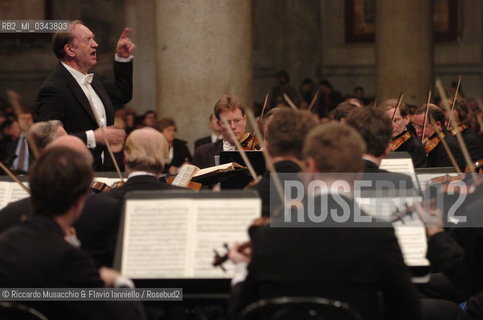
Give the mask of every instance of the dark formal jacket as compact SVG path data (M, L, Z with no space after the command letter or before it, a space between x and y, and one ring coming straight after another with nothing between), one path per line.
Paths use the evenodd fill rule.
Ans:
M88 100L82 89L74 78L64 66L59 62L52 74L50 74L43 84L37 96L35 111L37 117L37 121L58 120L62 121L65 130L70 134L77 136L86 142L86 136L85 131L98 129L98 126ZM91 84L105 107L107 127L114 124L114 114L113 105L124 104L131 100L132 94L132 62L124 63L118 62L114 62L114 69L115 83L112 85L108 83L104 83L98 75L95 75ZM100 167L101 154L104 149L104 146L97 146L93 153L96 168Z
M393 228L387 223L384 227L366 228L344 228L340 227L328 228L318 227L306 228L284 227L278 228L267 226L251 228L250 232L252 247L252 260L248 267L248 276L242 284L238 297L234 299L235 305L233 311L241 310L245 306L259 299L286 296L312 296L345 301L361 314L364 319L420 319L420 305L410 278L410 273L404 262ZM340 208L332 196L327 202L327 209ZM342 197L352 209L352 200Z
M437 146L431 151L427 155L427 161L428 167L453 167L449 157L442 143L440 141ZM459 167L464 169L465 165L464 159L456 139L450 132L444 130L445 138L444 140L447 142L448 146L452 153ZM437 134L435 133L431 139Z
M222 139L216 142L203 145L196 149L191 163L196 166L202 169L205 168L215 166L215 161L214 156L220 154L223 150L223 141Z
M210 143L212 143L211 136L211 135L196 140L194 144L194 146L195 150L202 145Z
M278 194L275 193L275 187L271 183L270 172L266 171L261 180L255 185L249 188L257 191L262 201L262 216L269 217L272 210L279 205L278 201L274 201L271 207L271 192L278 197ZM275 169L278 173L297 173L301 171L301 169L294 161L285 160L274 163ZM282 175L281 180L285 177Z
M397 152L408 152L412 158L413 164L415 168L419 168L426 167L427 165L426 153L423 145L415 136L411 134L411 138L407 140L394 151ZM409 131L405 131L392 139L395 141Z
M92 259L84 252L65 241L60 227L53 219L34 214L28 221L11 229L0 237L0 287L7 288L17 287L22 288L100 288L104 286ZM45 302L25 302L41 312L49 319L114 319L125 318L111 303L101 302L57 302L53 303Z
M130 191L149 190L186 190L186 189L159 182L156 177L148 175L140 175L129 178L124 185L111 191L92 196L87 199L84 209L80 217L74 225L83 249L87 251L94 259L98 266L112 266L121 216L124 197L126 193Z
M0 235L8 229L18 224L22 221L25 220L32 214L33 210L30 197L22 199L9 203L7 206L0 210Z
M173 147L173 158L171 162L167 165L165 167L163 171L164 173L168 173L169 171L169 167L173 166L180 167L183 163L192 161L192 157L187 145L186 141L178 139L174 139L172 149Z
M470 155L471 160L473 163L483 159L483 143L482 141L474 131L470 128L467 128L461 132L462 136L467 148Z
M447 276L457 288L469 295L473 295L479 292L483 292L483 252L481 249L483 245L483 218L480 214L483 212L482 187L479 190L479 199L466 206L463 212L457 214L467 216L468 226L462 225L452 228L445 232L440 232L429 238L428 245L427 256L435 272L440 272Z

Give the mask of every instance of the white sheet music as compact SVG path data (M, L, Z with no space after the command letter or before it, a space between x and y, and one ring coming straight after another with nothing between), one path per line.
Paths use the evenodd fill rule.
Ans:
M26 191L15 182L8 182L2 181L0 184L0 210L6 206L10 203L30 196ZM25 185L28 186L28 182L24 182Z
M212 267L213 255L213 249L220 250L220 254L224 254L223 247L224 242L230 244L235 241L242 242L248 240L247 228L255 218L259 217L261 212L261 203L259 198L209 199L201 199L180 198L176 199L162 199L128 200L126 203L121 273L129 278L138 279L185 278L229 278L233 275L231 263L226 264L227 274L218 268Z
M425 191L428 181L434 178L441 177L446 175L446 173L425 173L423 174L419 174L417 175L419 182L421 191ZM452 176L456 176L459 174L455 173L450 173L447 175Z
M382 158L380 165L380 169L386 170L390 172L393 172L405 174L411 176L411 178L415 187L418 186L414 167L411 157L406 158Z
M426 259L427 245L425 227L414 210L411 210L412 213L406 214L406 205L411 207L415 201L421 201L421 197L403 197L399 198L359 198L355 200L366 213L388 221L393 221L393 225L405 262L409 266L428 266L430 262ZM399 210L399 216L394 215L397 211L395 210Z

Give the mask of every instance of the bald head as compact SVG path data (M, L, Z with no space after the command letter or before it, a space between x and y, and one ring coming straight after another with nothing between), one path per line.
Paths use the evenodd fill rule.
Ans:
M93 162L92 156L90 152L83 141L79 138L75 136L69 135L65 135L55 139L50 143L49 143L45 149L45 151L49 150L55 147L65 147L78 152L86 156L87 160L91 163Z
M135 130L129 135L126 141L124 152L125 156L125 163L128 170L146 171L158 175L162 173L165 163L167 163L169 155L168 143L162 134L153 128L146 127L141 129Z

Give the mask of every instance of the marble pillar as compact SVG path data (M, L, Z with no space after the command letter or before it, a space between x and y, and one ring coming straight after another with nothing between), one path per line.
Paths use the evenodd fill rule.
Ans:
M433 71L433 46L432 23L432 9L430 0L405 0L403 1L377 1L375 38L376 50L376 94L378 103L389 98L397 98L401 91L405 92L404 101L411 104L421 105L426 102L428 91L432 87Z
M239 96L246 106L251 107L252 99L252 33L251 0L157 0L155 4L156 22L155 32L157 100L158 117L168 116L176 119L178 130L178 137L188 141L191 149L194 140L209 133L208 118L218 98L224 94L234 94Z

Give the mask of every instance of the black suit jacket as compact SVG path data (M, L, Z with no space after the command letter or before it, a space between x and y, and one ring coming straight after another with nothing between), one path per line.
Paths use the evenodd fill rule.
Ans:
M7 288L17 287L22 288L100 288L104 286L92 259L79 249L72 246L64 240L64 236L59 226L53 219L34 214L30 219L21 225L11 229L0 237L0 287ZM45 315L49 319L115 319L126 318L119 309L118 303L94 302L64 302L56 301L55 303L45 302L25 302Z
M453 167L448 155L441 141L432 151L428 153L427 162L429 167ZM464 169L465 165L464 159L456 139L450 132L444 130L445 140L455 159L460 169Z
M412 159L415 168L427 167L427 163L426 154L424 147L420 141L411 133L411 138L404 142L395 152L408 152ZM395 140L407 132L408 131L404 131L404 132L392 139Z
M30 197L22 199L9 203L7 206L0 210L0 235L8 229L18 224L23 220L25 220L32 214L33 210Z
M264 174L262 179L255 185L249 188L257 191L262 202L262 216L269 217L271 212L277 207L280 203L274 199L273 203L271 203L271 192L275 192L273 184L271 188L271 175L269 171L266 171ZM279 161L274 164L276 172L281 173L297 173L301 171L301 168L294 162L287 160ZM283 185L284 176L283 174L280 178ZM277 195L277 199L279 199L278 194ZM289 177L292 178L292 175Z
M251 228L250 232L252 245L252 259L248 269L248 275L241 288L234 311L239 310L250 303L259 299L284 296L313 296L346 301L366 319L420 319L419 303L413 286L411 282L408 268L405 266L399 245L392 228L389 224L384 224L385 227L363 228L325 228L321 227L305 228L286 227L278 228L268 226ZM327 209L340 208L331 196L327 203ZM343 197L352 209L353 201Z
M98 266L112 266L121 216L124 197L127 192L139 190L187 190L182 188L159 182L156 177L147 175L137 176L128 179L124 186L118 188L108 192L92 196L87 199L83 212L80 217L74 225L79 239L83 248L92 256Z
M483 218L481 214L483 211L482 188L479 188L476 196L480 198L465 207L458 215L466 216L468 226L460 225L445 232L440 232L429 238L428 245L427 256L435 272L440 272L447 276L455 286L467 294L472 295L483 291L483 252L481 249L483 245Z
M212 143L211 136L211 135L196 140L194 144L195 151L198 147L199 147L205 144Z
M205 168L215 166L215 161L214 156L220 154L223 150L223 140L219 140L219 141L203 145L197 148L193 156L192 164L202 169Z
M471 158L472 162L475 162L480 160L483 159L483 143L482 141L474 131L470 128L466 128L462 133L462 136L464 140Z
M37 96L35 111L37 117L37 121L58 120L62 121L65 130L70 134L78 136L86 143L86 136L85 131L98 129L98 125L96 121L88 100L82 89L74 78L64 66L59 62L54 71L50 74L41 87ZM115 85L105 84L98 75L95 75L91 84L105 107L107 125L113 125L114 119L114 115L113 104L123 104L129 102L132 96L132 62L126 63L114 62L114 67ZM104 146L97 146L93 153L96 167L99 168L100 156L103 150Z
M192 161L192 157L187 146L186 141L178 139L174 139L173 144L173 158L171 162L167 165L165 167L163 171L164 173L168 173L169 171L169 167L174 166L179 167L185 162L190 162Z

